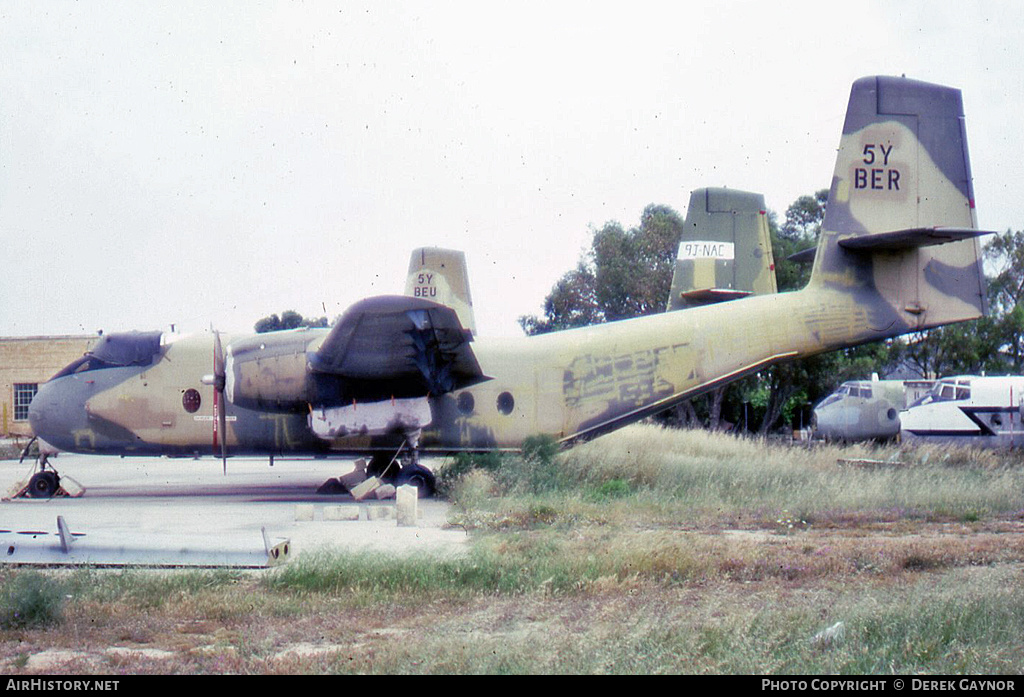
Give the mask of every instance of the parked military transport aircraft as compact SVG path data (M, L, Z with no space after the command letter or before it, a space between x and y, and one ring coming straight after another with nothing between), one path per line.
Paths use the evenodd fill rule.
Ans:
M425 249L415 257L406 296L373 297L354 304L331 329L306 329L251 336L174 337L157 332L106 335L87 355L41 386L29 410L34 433L61 451L134 455L192 455L213 450L219 454L285 454L377 453L388 466L398 451L440 453L518 448L529 435L547 434L565 445L615 429L774 363L981 316L985 305L972 189L960 90L900 78L868 77L854 82L811 279L806 289L792 293L755 295L728 302L538 336L488 341L473 336L472 307L461 254ZM399 478L426 480L430 474L411 457L402 465Z
M831 440L843 440L850 441L895 439L900 431L900 412L929 391L936 381L923 379L905 380L879 380L875 374L871 380L846 381L815 407L813 417L813 429L815 437Z
M1024 445L1024 409L1024 376L958 376L942 379L926 394L900 414L901 438L904 442L941 442L979 447L1013 447Z

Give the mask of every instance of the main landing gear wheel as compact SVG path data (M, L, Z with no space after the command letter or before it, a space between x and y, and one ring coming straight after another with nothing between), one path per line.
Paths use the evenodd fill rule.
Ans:
M408 462L400 463L398 458L383 454L375 454L368 463L366 471L367 475L377 477L387 483L395 486L412 485L418 487L418 498L432 497L436 492L436 479L433 473L427 468L415 462Z
M408 485L416 486L418 490L418 498L424 498L432 497L436 490L436 479L432 472L424 466L417 464L404 465L396 479L395 486Z
M373 455L370 461L367 465L366 472L367 476L377 477L388 483L393 483L401 469L397 456L393 457L389 455L377 453Z

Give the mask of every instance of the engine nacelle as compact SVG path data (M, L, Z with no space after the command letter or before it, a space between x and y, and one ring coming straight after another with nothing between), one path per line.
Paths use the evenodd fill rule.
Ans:
M244 408L277 412L307 412L311 400L307 350L308 344L316 337L306 329L275 333L261 334L232 342L227 348L225 364L226 381L225 392L230 402Z

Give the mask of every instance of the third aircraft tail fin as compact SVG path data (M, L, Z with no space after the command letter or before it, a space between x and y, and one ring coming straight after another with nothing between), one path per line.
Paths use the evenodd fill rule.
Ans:
M464 253L460 251L426 247L414 250L411 256L404 295L422 298L448 306L455 310L463 327L476 334L475 319L470 291L467 266Z

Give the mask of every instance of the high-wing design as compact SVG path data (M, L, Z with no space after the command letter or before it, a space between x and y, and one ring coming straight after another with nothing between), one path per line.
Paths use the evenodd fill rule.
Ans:
M223 351L214 336L162 337L157 345L145 338L146 361L89 361L41 386L29 410L34 432L57 448L82 452L163 455L211 453L212 429L222 422L220 437L229 454L337 453L370 452L390 457L401 448L441 453L465 450L516 449L531 435L545 434L567 444L604 433L778 362L982 316L985 300L960 91L902 78L869 77L853 83L811 279L804 290L788 293L763 292L728 302L520 339L489 340L471 335L473 312L462 253L428 248L413 252L406 297L372 298L355 304L332 330L306 329L223 339ZM214 412L223 375L225 411Z
M484 377L470 347L471 333L462 327L453 309L419 298L400 296L381 296L363 300L349 308L310 359L310 366L316 374L336 376L344 382L344 396L371 400L397 396L406 397L439 396L478 382Z

